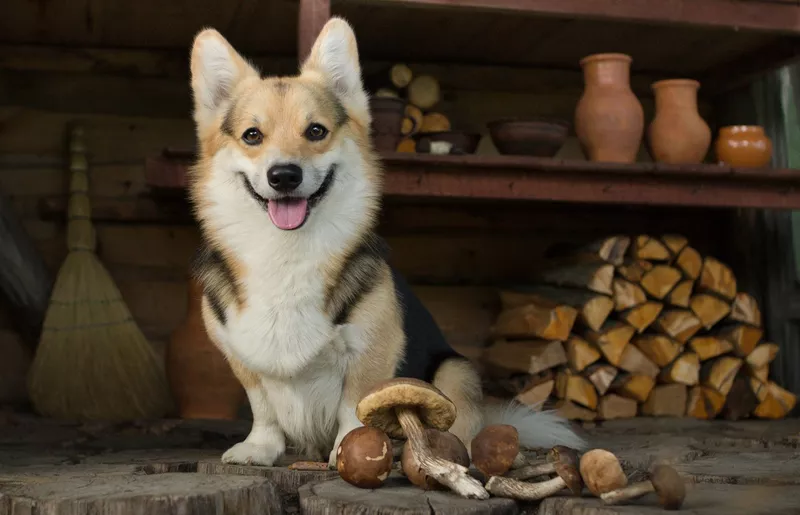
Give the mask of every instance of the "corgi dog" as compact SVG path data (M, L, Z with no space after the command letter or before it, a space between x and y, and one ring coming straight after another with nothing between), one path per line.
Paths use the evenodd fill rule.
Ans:
M364 89L355 34L346 20L332 17L323 28L297 76L264 77L214 29L204 29L195 36L191 53L191 84L198 155L189 175L189 194L204 242L195 257L192 271L203 287L202 316L209 336L224 355L246 391L254 420L248 437L222 454L222 462L271 466L291 446L310 459L327 460L335 468L335 449L348 432L362 425L355 415L356 404L375 384L396 377L414 377L432 383L454 402L459 413L451 430L468 448L474 435L487 423L510 423L519 429L522 445L544 448L560 444L582 449L586 444L564 420L549 412L537 412L519 404L490 405L483 400L479 374L472 364L449 347L432 317L399 274L387 264L387 246L376 233L383 184L381 163L371 144L369 99Z

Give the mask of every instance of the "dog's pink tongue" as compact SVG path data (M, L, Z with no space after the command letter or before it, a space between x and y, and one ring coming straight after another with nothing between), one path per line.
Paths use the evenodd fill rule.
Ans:
M291 230L300 226L303 222L306 216L308 207L307 199L300 199L292 198L288 199L270 200L268 203L268 213L274 225L283 230Z

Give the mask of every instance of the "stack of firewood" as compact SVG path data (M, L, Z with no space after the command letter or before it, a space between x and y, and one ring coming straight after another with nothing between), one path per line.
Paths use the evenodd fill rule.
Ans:
M796 397L769 379L769 365L778 352L778 345L765 341L760 309L752 295L738 291L736 279L730 268L711 256L702 257L683 236L669 235L658 238L642 235L635 237L615 236L554 256L552 267L541 273L536 285L500 291L502 309L493 328L493 340L482 358L493 385L531 406L554 406L569 419L597 420L643 416L690 416L707 420L720 416L733 420L746 417L782 418L795 406Z
M431 75L415 75L406 64L395 64L389 71L386 77L381 77L382 86L375 91L375 97L393 97L406 99L405 115L401 127L401 133L403 137L397 147L397 152L418 152L415 135L428 134L449 131L451 127L450 119L437 109L441 99L441 93L439 81Z

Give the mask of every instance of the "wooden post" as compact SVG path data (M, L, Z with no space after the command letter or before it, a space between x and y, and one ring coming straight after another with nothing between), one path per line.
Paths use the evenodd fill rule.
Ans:
M330 0L300 0L299 4L298 25L298 58L300 63L304 62L310 52L316 38L330 17Z

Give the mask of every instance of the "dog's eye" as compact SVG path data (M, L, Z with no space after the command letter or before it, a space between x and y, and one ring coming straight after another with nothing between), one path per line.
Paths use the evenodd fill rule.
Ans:
M259 129L255 128L249 128L242 134L242 139L246 144L251 145L257 145L261 143L263 139L263 135Z
M328 133L328 129L321 125L317 123L313 123L305 130L305 136L308 140L313 141L319 141L325 138Z

